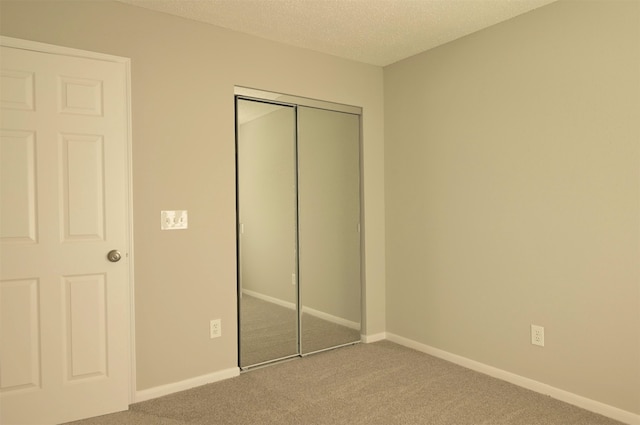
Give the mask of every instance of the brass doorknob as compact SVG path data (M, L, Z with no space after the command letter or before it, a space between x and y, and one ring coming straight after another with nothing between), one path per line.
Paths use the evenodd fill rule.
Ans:
M118 262L121 258L121 253L117 250L111 250L107 255L108 260L112 262Z

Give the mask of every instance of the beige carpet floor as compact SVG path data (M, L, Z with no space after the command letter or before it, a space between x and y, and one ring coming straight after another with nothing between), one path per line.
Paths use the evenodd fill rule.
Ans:
M612 425L621 423L576 407L387 341L371 344L359 344L288 361L243 373L238 377L133 405L129 411L80 421L74 425L153 425L217 424L316 425L341 424L393 425L397 424L470 425Z

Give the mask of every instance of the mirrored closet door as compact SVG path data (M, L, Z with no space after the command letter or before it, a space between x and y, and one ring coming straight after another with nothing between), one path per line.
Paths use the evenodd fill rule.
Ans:
M360 127L358 115L336 111L298 106L298 157L299 241L300 251L299 260L301 327L301 350L304 354L360 340L361 305L360 262L360 232L359 133Z
M237 99L237 194L239 274L240 323L241 365L253 365L298 354L298 326L297 309L298 295L295 277L297 273L296 253L297 249L296 151L295 108L291 106L266 103L251 100Z
M351 107L236 87L236 115L239 334L239 365L243 369L279 360L359 342L361 322L360 193L360 108Z

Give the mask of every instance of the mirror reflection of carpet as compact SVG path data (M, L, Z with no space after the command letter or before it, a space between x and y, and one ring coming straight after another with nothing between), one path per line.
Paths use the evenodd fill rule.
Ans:
M281 306L244 294L242 298L241 320L242 324L241 341L241 365L248 366L297 354L297 339L296 310ZM305 353L316 351L353 342L360 340L360 332L356 330L304 313L302 317L302 325L305 330L302 341Z

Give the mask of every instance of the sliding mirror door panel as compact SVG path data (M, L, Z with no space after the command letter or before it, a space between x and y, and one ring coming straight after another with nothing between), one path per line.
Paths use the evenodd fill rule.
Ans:
M237 126L237 150L238 270L239 290L240 364L243 368L299 354L298 339L298 297L296 281L297 267L297 236L296 137L295 110L293 106L273 104L236 98Z
M360 341L361 310L360 207L360 116L354 114L302 106L298 106L298 175L299 265L301 329L301 352L305 354L355 342Z

